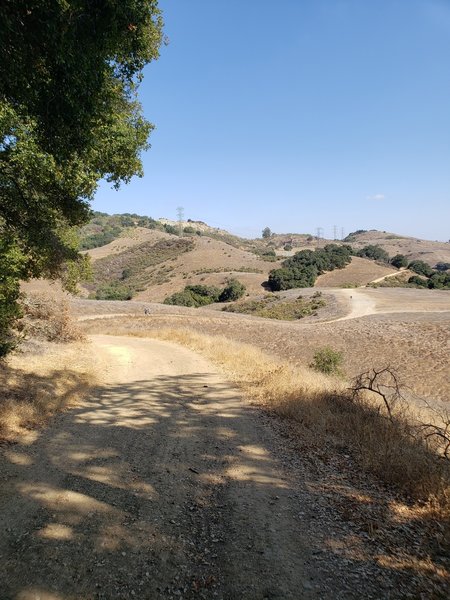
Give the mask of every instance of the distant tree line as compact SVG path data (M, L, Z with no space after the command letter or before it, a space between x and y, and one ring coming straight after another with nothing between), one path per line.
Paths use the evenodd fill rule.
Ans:
M368 245L356 251L349 245L328 244L323 249L307 250L300 251L282 262L281 268L272 270L269 275L268 286L273 291L285 290L294 288L311 287L315 284L317 277L325 272L343 268L351 262L352 255L391 265L397 268L408 268L418 274L410 277L407 283L419 287L426 287L432 289L450 289L450 263L438 263L435 270L423 261L419 260L408 261L406 256L398 254L391 258L385 250L377 245Z

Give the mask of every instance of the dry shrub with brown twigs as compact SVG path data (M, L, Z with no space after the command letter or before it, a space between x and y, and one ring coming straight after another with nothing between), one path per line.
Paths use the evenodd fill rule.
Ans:
M75 404L85 394L93 383L92 367L87 360L86 345L68 344L64 347L58 346L57 352L51 342L65 343L83 341L85 336L71 316L67 299L60 296L51 297L47 294L34 293L26 296L23 301L24 316L20 322L19 327L25 339L32 340L38 345L33 351L27 350L12 355L0 362L0 439L14 441L30 430L41 426L55 413Z
M62 343L76 341L81 341L85 339L84 334L71 316L67 299L63 297L53 297L47 294L37 293L26 295L23 302L24 316L21 322L21 327L26 337L32 337L49 341L60 342Z

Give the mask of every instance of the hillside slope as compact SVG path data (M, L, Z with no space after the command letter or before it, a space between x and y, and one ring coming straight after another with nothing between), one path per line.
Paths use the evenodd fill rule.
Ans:
M371 260L357 257L352 257L351 263L342 269L337 269L319 276L314 287L353 287L365 285L376 279L380 278L392 273L398 273L397 269L392 268L388 265L381 265Z
M437 263L442 262L450 262L450 243L441 242L417 239L417 238L402 236L392 233L373 230L359 233L351 234L346 238L346 242L352 245L357 250L367 245L379 245L392 257L398 254L403 254L407 257L408 261L417 260L421 260L427 263L434 268Z
M136 295L136 300L161 301L169 295L182 289L187 285L201 283L207 285L222 285L228 277L235 277L247 287L247 291L252 294L263 292L262 284L267 280L269 271L279 264L275 262L266 262L253 253L230 245L225 242L205 236L191 238L195 247L190 251L180 256L170 263L171 270L170 280L148 288Z

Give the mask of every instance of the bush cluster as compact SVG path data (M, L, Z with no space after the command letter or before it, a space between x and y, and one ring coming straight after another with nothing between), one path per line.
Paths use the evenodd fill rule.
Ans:
M293 256L283 261L282 268L278 269L272 270L269 275L268 285L272 291L284 290L301 287L313 287L317 277L324 272L333 270L337 268L343 268L350 263L353 252L351 246L345 245L330 244L321 249L300 251Z
M408 279L408 284L412 284L417 287L432 289L450 289L450 274L437 272L433 272L431 276L426 278L417 275L413 276Z
M371 259L377 261L388 263L390 259L389 255L383 248L378 245L368 245L356 252L356 256L363 258Z
M162 229L162 225L157 221L150 217L127 213L115 215L110 215L100 212L94 212L93 217L89 223L80 229L79 234L81 250L87 250L102 246L107 244L118 238L126 228L138 226L153 229L157 228Z
M434 272L434 271L428 264L423 261L419 260L414 260L409 263L408 268L413 271L419 275L423 275L427 277L430 277Z
M175 293L165 299L164 304L192 307L198 307L203 306L217 302L230 302L241 298L245 293L246 287L236 279L230 279L225 287L221 289L214 286L198 285L189 285L185 287L183 291Z
M274 295L270 295L260 300L249 300L226 306L222 310L226 312L232 312L280 320L286 320L290 321L302 319L304 317L312 315L317 315L318 310L326 305L325 301L318 296L314 296L310 299L305 299L300 296L294 300L284 300Z
M342 373L341 367L343 360L342 352L333 350L331 347L326 346L316 351L313 357L313 360L310 367L317 371L330 375L341 375Z
M448 273L442 269L438 270L433 270L426 262L419 260L410 261L408 268L418 274L408 278L408 284L418 287L432 289L450 289L450 273Z
M405 255L401 254L396 254L390 261L391 264L395 267L400 269L408 266L408 261Z

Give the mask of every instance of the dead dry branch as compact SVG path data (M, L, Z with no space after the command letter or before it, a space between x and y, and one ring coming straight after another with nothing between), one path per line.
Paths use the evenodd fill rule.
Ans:
M373 368L358 375L354 380L353 384L350 388L352 399L354 401L360 401L363 392L368 392L375 395L379 400L381 398L388 415L390 421L394 420L393 412L398 404L405 401L401 391L401 387L396 370L389 366L378 369Z

